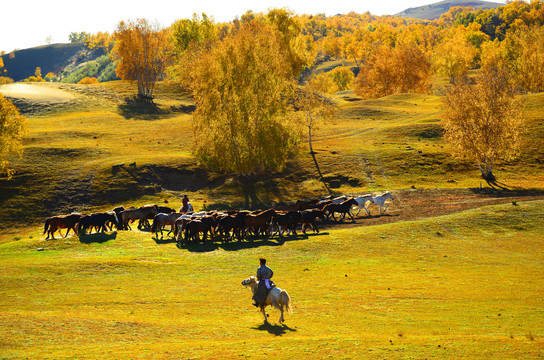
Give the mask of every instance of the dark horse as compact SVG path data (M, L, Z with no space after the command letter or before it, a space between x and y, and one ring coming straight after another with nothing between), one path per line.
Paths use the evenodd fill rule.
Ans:
M84 216L81 218L77 227L77 232L85 234L88 228L96 227L97 232L107 232L106 222L111 222L116 225L117 229L120 229L120 225L116 213L112 211L108 212L100 213L95 213L90 215Z
M51 217L46 220L44 228L44 235L47 231L47 235L46 239L49 239L50 234L52 239L54 239L54 234L57 230L62 229L68 229L64 237L66 237L71 229L77 234L76 226L83 215L79 213L74 213L67 215L63 215Z
M358 206L357 201L352 197L339 204L331 203L328 204L323 207L323 211L327 219L331 216L336 221L334 213L338 213L341 214L341 218L338 220L344 220L347 213L351 217L352 221L355 221L350 211L353 206Z
M319 229L317 227L315 222L317 217L324 221L326 217L323 211L318 209L312 209L310 210L306 210L302 211L302 231L305 235L306 233L306 229L309 224L312 228L314 232L319 233Z

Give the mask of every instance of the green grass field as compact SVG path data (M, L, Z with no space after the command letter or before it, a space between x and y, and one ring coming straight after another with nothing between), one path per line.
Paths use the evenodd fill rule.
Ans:
M198 166L190 153L192 100L172 84L159 84L155 107L124 101L135 93L134 85L120 81L94 86L61 85L78 97L76 101L59 105L27 105L28 129L23 160L13 162L16 172L13 180L0 180L0 359L100 359L232 359L241 358L302 359L355 359L531 359L544 357L544 258L543 201L507 203L429 219L372 226L333 226L319 234L293 238L193 245L178 248L170 240L155 241L149 232L128 231L44 241L43 222L47 216L75 211L89 212L123 206L153 203L180 208L182 193L188 193L196 209L243 206L243 195L237 182L224 175L208 172ZM452 158L441 136L439 89L432 95L403 94L364 102L349 92L336 95L339 108L336 119L318 128L314 145L320 166L335 193L353 194L405 189L475 189L482 183L476 165ZM539 193L544 187L542 168L544 161L544 94L528 94L525 103L527 131L522 155L516 160L496 167L496 177L509 189ZM269 204L326 194L304 142L283 172L256 179L259 199ZM274 280L292 296L294 311L283 325L277 324L279 311L270 311L271 325L263 325L261 316L251 304L251 294L239 282L255 273L259 257L266 256L275 272Z
M40 231L34 230L16 240L0 245L1 359L35 358L46 359L80 358L187 359L285 358L458 359L534 359L544 356L543 308L544 302L544 233L541 226L544 201L488 207L423 221L398 223L390 225L329 230L318 235L301 236L280 241L276 238L242 243L189 245L179 249L171 242L156 243L147 232L128 231L44 241ZM264 325L260 314L251 304L251 294L239 282L254 273L260 256L266 256L275 272L274 281L289 292L295 310L283 326L277 323L279 311L269 311L271 324Z

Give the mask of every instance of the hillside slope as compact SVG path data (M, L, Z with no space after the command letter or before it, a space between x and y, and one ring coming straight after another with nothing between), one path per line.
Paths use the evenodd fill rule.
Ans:
M24 219L33 223L55 214L111 208L118 204L170 203L172 207L179 207L182 194L188 193L196 209L237 208L244 205L243 192L237 178L210 172L199 166L191 153L193 104L191 98L173 85L159 84L155 94L155 104L148 106L127 101L136 91L134 83L114 81L94 86L43 83L39 87L66 90L74 95L73 100L61 103L38 104L28 101L24 112L29 121L23 160L12 159L16 172L12 180L0 179L0 229L6 230ZM335 194L356 194L415 188L470 189L478 190L481 182L476 165L450 157L448 146L441 138L440 114L441 98L436 95L403 94L372 100L363 100L351 93L345 92L334 96L339 106L335 121L323 124L314 135L314 150L326 183ZM527 142L521 157L515 161L497 166L497 178L510 189L539 195L543 187L542 168L544 161L544 127L541 122L544 94L526 95ZM263 206L328 194L319 177L304 139L298 152L294 154L283 172L254 178L257 195ZM35 214L28 220L28 213Z
M496 8L505 5L500 3L476 0L447 0L414 8L409 8L395 15L400 17L413 18L425 20L434 20L439 18L443 14L447 12L452 7L459 6L472 7L476 9L485 9Z
M41 72L44 77L48 72L57 73L70 66L74 67L82 63L93 60L104 53L102 51L89 53L82 43L61 43L59 44L48 45L15 51L11 54L2 55L5 71L4 75L11 78L15 81L19 81L34 75L37 67L41 67Z

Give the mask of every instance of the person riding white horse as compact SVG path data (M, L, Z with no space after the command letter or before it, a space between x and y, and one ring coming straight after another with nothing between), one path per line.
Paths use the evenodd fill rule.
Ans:
M268 322L268 316L265 311L265 306L271 306L281 311L279 321L281 323L285 321L284 316L284 312L292 313L291 299L286 290L281 289L274 285L268 290L266 283L270 285L271 280L262 277L262 271L258 271L258 276L264 279L260 281L254 276L244 280L240 283L244 286L251 288L254 295L254 300L258 301L258 305L264 318L264 323ZM259 299L255 299L255 294L258 294L261 286L265 289L266 293L264 300ZM263 264L268 269L269 269L262 261L266 259L261 259L261 268Z
M275 285L271 279L273 275L273 271L266 264L266 258L260 258L260 266L257 270L257 274L256 276L259 283L258 287L253 296L254 301L253 305L257 307L262 306L266 300L268 293Z

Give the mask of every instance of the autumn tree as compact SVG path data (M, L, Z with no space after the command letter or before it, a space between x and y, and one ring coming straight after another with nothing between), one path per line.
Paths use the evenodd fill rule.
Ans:
M209 17L204 13L200 16L194 12L192 19L182 19L175 22L172 26L172 39L176 52L179 54L183 53L191 44L198 45L202 44L204 42L214 40L217 35L217 28L213 20L213 18Z
M354 88L355 93L364 98L376 98L399 93L415 92L416 93L424 93L428 92L432 75L430 61L420 48L412 44L400 44L394 47L384 46L379 47L367 61L363 64L355 81Z
M113 59L117 61L116 75L124 80L133 80L137 81L139 98L147 101L152 99L153 91L156 83L164 73L166 67L169 63L171 58L171 52L170 43L168 40L168 31L164 29L160 29L158 25L149 23L146 19L139 19L135 21L120 22L115 33L116 43L112 51Z
M442 124L445 130L444 138L450 143L454 154L459 157L475 161L479 168L482 176L489 184L495 184L494 167L500 161L513 159L519 152L523 122L520 102L514 96L513 87L507 72L499 66L490 66L485 68L476 79L476 85L471 85L465 82L461 82L450 88L444 99L444 110L442 114Z
M9 154L14 153L22 156L23 149L22 144L22 138L25 132L26 126L26 118L20 115L16 107L0 93L0 175L6 175L10 179L14 171L10 167L10 163L8 157Z
M194 114L194 139L193 150L198 161L213 169L227 173L237 174L243 185L247 206L251 197L253 204L258 203L251 178L252 174L283 169L289 153L296 141L296 133L293 123L288 115L289 103L294 85L292 78L292 65L289 58L281 51L282 45L276 28L259 20L254 20L240 25L240 29L210 47L188 54L189 62L186 66L189 79L187 84L192 90L196 107Z
M466 29L461 25L459 28L453 29L439 45L435 51L435 55L434 64L437 72L448 77L451 84L454 84L458 80L463 81L472 67L474 61L478 53L477 49L469 40L466 33Z
M532 91L537 92L544 91L544 77L541 70L544 69L544 26L535 26L530 28L526 26L522 26L517 30L509 33L504 41L504 55L509 64L517 86L524 91Z

